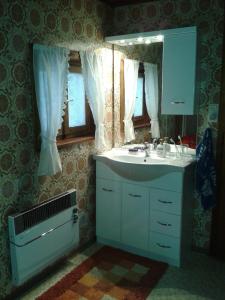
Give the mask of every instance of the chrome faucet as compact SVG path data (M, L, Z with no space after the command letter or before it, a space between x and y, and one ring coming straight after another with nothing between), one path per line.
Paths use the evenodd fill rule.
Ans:
M154 138L152 143L153 145L153 150L156 150L157 146L157 140L159 139L155 138Z
M150 157L149 148L147 149L145 149L145 157Z
M149 154L150 149L150 145L146 142L144 142L144 146L143 150L145 151L145 157L150 157L150 152Z

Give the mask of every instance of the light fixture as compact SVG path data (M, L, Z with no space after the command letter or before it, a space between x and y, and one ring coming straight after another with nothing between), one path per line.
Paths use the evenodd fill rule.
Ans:
M185 27L183 28L167 29L157 30L159 31L142 32L127 34L120 35L110 36L105 37L105 41L110 43L112 44L116 44L121 46L136 45L146 44L146 45L154 43L158 43L163 42L167 37L178 33L181 34L186 33L186 28L191 28L188 30L193 31L193 27Z
M138 37L137 41L140 42L144 41L143 40L143 37Z
M157 35L157 40L159 41L163 41L164 36L162 35Z
M105 41L110 43L120 45L120 46L137 45L145 44L148 45L152 43L158 43L163 41L164 39L164 32L162 29L161 31L147 32L138 33L122 35L113 36L109 36L105 38Z

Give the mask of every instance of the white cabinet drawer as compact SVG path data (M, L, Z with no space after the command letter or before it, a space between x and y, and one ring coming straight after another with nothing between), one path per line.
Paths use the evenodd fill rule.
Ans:
M157 190L152 189L150 193L151 209L152 210L159 210L161 211L175 214L180 215L181 213L182 196L181 193L173 192L169 191Z
M96 194L96 232L97 236L117 241L120 241L120 237L121 215L121 207L120 188L120 184L119 182L100 179L97 179Z
M181 231L181 217L176 215L169 214L157 211L151 211L150 216L150 230L156 232L168 235L175 237L180 237Z
M151 253L154 253L160 256L171 258L175 260L178 260L180 256L180 239L171 237L164 235L152 232L150 232L150 238L149 249Z

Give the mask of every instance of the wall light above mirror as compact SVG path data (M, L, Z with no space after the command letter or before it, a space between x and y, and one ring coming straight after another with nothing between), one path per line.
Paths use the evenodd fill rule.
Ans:
M157 31L145 32L126 34L122 35L108 36L105 37L105 41L115 45L126 46L133 45L146 44L162 42L164 41L165 37L172 35L173 36L179 34L179 35L184 34L191 32L196 31L196 27L192 26L194 27L189 27L170 29L166 29Z
M164 36L165 35L158 33L160 32L145 32L145 33L120 35L116 36L109 36L105 38L105 41L110 43L122 46L134 45L147 44L162 42L163 42Z

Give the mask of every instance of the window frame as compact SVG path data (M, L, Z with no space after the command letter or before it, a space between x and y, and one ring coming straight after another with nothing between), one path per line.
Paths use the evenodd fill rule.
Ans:
M143 108L141 116L132 117L132 119L134 127L135 128L146 127L144 126L150 125L150 119L147 112L146 102L145 91L145 81L144 66L142 62L140 62L139 65L138 76L139 78L143 78L143 104L142 108Z
M95 126L93 118L89 104L86 95L85 96L85 113L86 125L79 126L73 127L69 127L68 103L68 101L65 110L65 115L64 113L63 119L62 126L58 133L57 137L57 141L61 142L65 140L65 141L73 138L75 139L78 138L80 139L88 137L93 138L95 135ZM70 51L68 65L68 71L71 72L78 73L82 73L80 56L78 51Z

